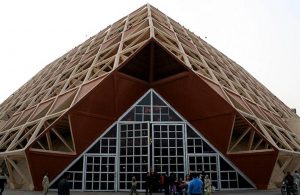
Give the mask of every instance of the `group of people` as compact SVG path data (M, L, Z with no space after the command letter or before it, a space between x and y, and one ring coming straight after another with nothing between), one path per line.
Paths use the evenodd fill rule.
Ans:
M70 179L70 174L66 172L60 180L58 184L58 195L70 195L70 185L68 181L69 177ZM42 182L43 191L43 195L47 195L48 194L49 184L49 179L47 171L44 175Z
M190 175L186 175L185 181L180 176L177 181L175 174L171 173L169 177L167 174L168 173L159 175L154 172L150 172L152 173L147 172L147 175L145 179L146 189L146 195L152 195L152 191L153 192L161 191L160 192L164 191L165 195L210 195L212 192L212 184L210 179L208 175L206 175L204 171L200 174L193 173L191 180ZM137 182L135 177L133 175L132 180L132 187L130 191L130 195L134 194L138 195L137 188Z
M211 195L212 191L213 193L213 188L211 180L207 174L204 173L206 172L202 172L202 174L193 173L192 176L192 180L187 183L186 187L187 191L186 192L187 195Z
M203 172L201 174L193 173L192 178L191 180L190 175L186 175L185 181L180 177L176 181L176 176L172 172L169 177L167 174L168 173L159 175L154 172L148 173L145 179L146 189L146 195L152 195L152 192L164 191L165 195L210 195L213 191L213 187L210 179L208 175ZM287 186L287 194L290 194L292 192L294 185L299 186L300 180L300 175L297 171L292 175L289 171L284 178L284 181ZM69 173L65 173L61 179L58 184L58 195L70 195L70 186L68 182L70 175ZM43 178L42 182L43 190L43 194L47 195L49 186L49 182L48 173L46 173ZM131 185L130 195L134 194L138 195L137 188L138 183L135 177L133 175ZM4 188L4 183L2 188L1 184L0 195L1 195ZM0 184L2 183L0 180Z

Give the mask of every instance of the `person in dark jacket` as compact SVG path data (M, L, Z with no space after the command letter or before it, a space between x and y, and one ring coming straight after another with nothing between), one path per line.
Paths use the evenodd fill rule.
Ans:
M1 169L0 171L0 195L2 195L3 191L4 191L5 183L7 183L5 173L4 175Z
M176 184L175 180L176 182L176 177L174 173L171 173L169 177L169 182L171 195L174 195L176 192Z
M146 181L145 185L146 183L145 187L146 185L146 193L144 194L148 195L148 193L151 195L152 195L152 178L149 172L148 171L145 179Z
M285 176L284 180L286 184L287 195L291 195L289 194L293 193L294 187L294 179L290 172L288 171L286 176Z
M69 173L65 173L62 179L59 181L58 186L58 195L70 195L70 185L68 181L69 177L70 179L70 175Z
M165 195L169 195L170 183L169 178L167 173L165 174L163 174L164 180L164 185Z
M200 175L200 178L204 186L205 183L205 176L206 174L204 170L203 170ZM204 194L204 187L202 189L202 194Z

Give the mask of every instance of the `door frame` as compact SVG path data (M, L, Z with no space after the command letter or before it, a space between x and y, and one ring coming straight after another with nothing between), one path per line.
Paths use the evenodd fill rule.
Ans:
M174 126L178 125L182 126L182 130L183 148L183 157L184 175L188 174L187 173L186 169L187 165L187 160L186 143L186 122L181 122L175 121L177 122L156 122L150 123L151 127L151 139L153 143L154 137L154 126L167 126L174 125ZM151 155L151 158L152 166L150 166L150 170L155 170L154 163L154 145L153 147L151 142L152 157ZM171 173L168 166L168 174L170 174ZM161 137L160 139L162 139Z
M118 121L117 126L117 149L116 170L118 174L117 175L115 182L117 183L116 191L120 191L120 192L124 191L128 191L130 189L121 189L120 186L120 173L121 173L119 168L120 166L120 151L121 143L120 145L121 137L121 125L125 125L132 124L132 125L137 124L147 124L148 130L148 139L147 143L148 161L148 173L150 170L150 143L150 128L151 122L149 121ZM142 184L145 181L140 181L141 186ZM138 191L140 191L139 189Z
M83 181L82 187L84 191L96 191L100 192L103 191L112 192L117 190L116 180L117 176L117 155L111 154L104 154L106 155L100 154L84 154L83 163ZM114 189L112 190L87 190L86 187L86 182L87 166L87 158L90 157L114 157L115 161L114 166L115 166L114 181ZM100 171L99 173L101 173Z
M188 165L186 170L190 173L191 173L191 171L189 167L190 164L189 159L190 156L195 157L209 157L213 156L216 157L216 165L217 171L216 169L217 175L217 180L218 186L216 187L215 185L216 189L216 190L220 190L221 188L221 182L220 177L221 179L220 170L220 155L217 153L214 153L210 154L188 154L186 155L187 161L187 165Z

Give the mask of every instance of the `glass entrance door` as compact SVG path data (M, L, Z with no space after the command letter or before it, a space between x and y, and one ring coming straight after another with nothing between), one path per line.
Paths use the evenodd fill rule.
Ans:
M213 155L188 155L188 163L189 167L188 168L190 173L202 173L202 171L205 171L205 174L207 174L211 180L213 186L217 188L215 189L219 189L219 182L218 184L219 178L219 174L218 176L219 170L219 165L218 167L219 161L219 156L215 154L211 154Z
M164 124L158 123L150 124L146 122L138 123L123 123L119 124L120 135L119 168L119 190L126 190L130 189L132 176L135 176L138 182L137 189L141 190L145 189L145 178L147 172L154 171L159 174L164 173L172 174L173 172L175 178L184 177L185 173L185 161L184 138L184 124Z
M184 134L184 130L185 124L161 124L152 124L152 145L151 143L152 149L152 167L154 171L160 174L163 173L172 174L176 178L180 178L184 179L185 171L185 165Z
M119 164L119 190L126 190L130 189L131 185L132 176L135 176L138 182L137 189L140 190L145 189L144 181L146 174L149 170L150 162L150 152L149 143L150 131L148 122L138 122L136 123L120 123L119 126L120 139Z
M91 155L85 155L86 166L85 175L85 190L90 191L114 191L115 189L115 171L116 173L115 164L115 156L111 156Z

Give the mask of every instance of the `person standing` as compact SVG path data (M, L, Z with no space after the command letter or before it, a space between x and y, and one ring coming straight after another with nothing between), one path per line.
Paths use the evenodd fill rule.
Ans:
M294 179L290 172L288 171L286 176L285 176L284 180L286 184L287 195L291 195L289 194L293 193L294 181Z
M138 195L137 188L137 182L135 176L133 176L132 179L131 185L132 183L130 194L131 195L134 193L137 195Z
M58 186L58 195L70 195L70 186L68 180L70 178L70 174L69 173L65 173L62 179L59 181Z
M300 186L300 175L297 170L296 170L293 175L295 183L297 184L297 187L299 190Z
M188 195L188 188L190 181L190 176L188 173L185 178L185 190L184 188L185 193L183 194Z
M159 192L161 193L164 186L164 180L165 178L163 174L161 174L159 180L160 187Z
M211 195L212 189L211 181L208 175L205 175L204 182L204 195Z
M176 177L174 173L171 173L169 177L170 190L171 194L171 195L175 195L176 191L176 184L175 186Z
M189 184L188 189L188 195L203 195L203 182L198 178L196 173L193 174L193 178L192 180Z
M4 191L5 183L7 183L5 174L1 171L3 170L0 170L0 195L2 195L3 191Z
M202 193L203 195L204 193L204 188L205 180L205 176L206 174L204 170L203 170L200 175L200 178L203 184Z
M177 185L176 189L177 191L177 195L183 195L183 190L185 187L185 183L182 178L183 177L179 177L178 182L177 180Z
M49 182L48 173L46 172L43 178L42 182L43 190L43 194L46 195L47 195L49 186Z
M169 188L170 184L169 178L166 172L163 176L164 176L164 185L165 195L169 195L169 191L170 193L169 189L170 191L170 186Z
M145 185L146 187L146 193L144 194L148 195L148 193L151 195L152 195L152 190L151 192L152 188L152 178L149 172L147 172Z
M153 171L150 173L151 179L151 192L158 192L159 188L159 174L158 176L157 172Z

